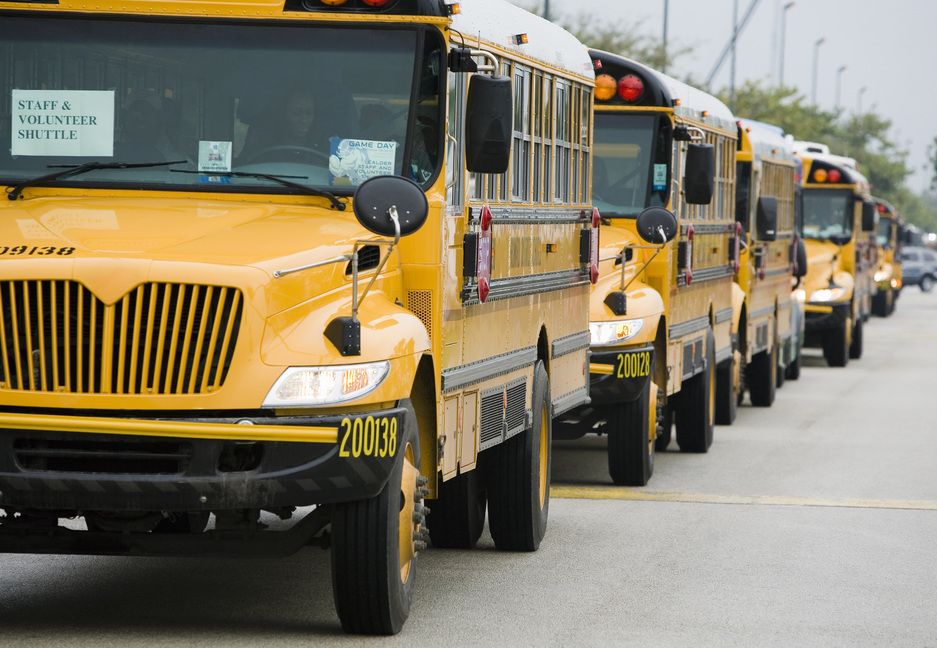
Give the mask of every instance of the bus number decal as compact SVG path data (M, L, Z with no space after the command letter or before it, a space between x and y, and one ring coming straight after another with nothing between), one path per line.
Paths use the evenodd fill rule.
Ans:
M344 418L339 425L342 438L339 453L339 457L386 457L395 455L397 446L397 431L398 423L396 418L376 418L370 416L356 419Z
M617 367L616 378L630 378L645 377L650 374L650 352L645 352L626 354L618 354L617 359Z
M36 246L19 245L14 247L6 246L0 246L0 256L47 256L52 255L67 256L72 255L75 251L74 247Z

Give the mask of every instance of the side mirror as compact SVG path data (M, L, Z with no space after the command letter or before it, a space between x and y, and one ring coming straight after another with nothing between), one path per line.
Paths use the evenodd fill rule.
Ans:
M636 218L636 229L638 234L644 241L654 244L662 244L673 240L677 233L677 221L673 213L663 207L649 207L640 212ZM663 231L663 240L659 240Z
M861 228L863 232L871 232L877 230L878 212L874 203L868 202L862 202Z
M510 78L505 76L493 76L475 73L470 79L467 98L465 141L466 145L466 167L468 171L480 173L503 173L508 170L513 127L513 101Z
M795 268L794 277L801 278L807 274L807 267L808 263L805 243L804 239L797 237L794 250Z
M684 177L684 192L686 201L690 204L710 204L714 195L715 173L716 169L715 158L715 150L713 145L692 143L688 145Z
M415 232L424 224L428 214L428 203L425 193L415 182L401 176L376 176L363 181L355 191L353 199L353 210L360 224L373 233L388 237L406 236ZM393 207L396 213L391 212Z
M777 223L778 207L777 198L773 196L762 196L758 199L756 215L756 227L758 240L763 241L773 241L777 240Z

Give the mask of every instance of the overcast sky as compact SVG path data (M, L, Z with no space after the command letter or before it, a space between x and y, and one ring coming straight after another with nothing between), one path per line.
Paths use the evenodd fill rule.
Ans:
M937 0L797 0L787 12L782 9L790 0L756 0L756 6L737 43L735 84L739 87L746 79L758 79L770 84L779 82L782 23L785 31L783 79L786 85L794 85L809 103L813 94L814 52L818 52L816 100L821 108L831 110L836 106L838 78L839 82L839 107L850 112L872 110L892 122L891 139L910 152L908 165L915 173L907 183L914 193L925 188L931 173L927 166L928 148L937 134ZM669 50L691 48L693 53L677 58L668 74L682 78L688 74L700 82L707 80L722 50L732 39L733 7L737 5L740 22L753 0L669 0L668 35ZM549 0L552 18L587 13L660 39L663 34L665 0ZM731 62L728 55L711 83L715 89L729 87ZM544 0L509 0L522 7L542 7ZM818 48L814 45L819 39L826 39Z

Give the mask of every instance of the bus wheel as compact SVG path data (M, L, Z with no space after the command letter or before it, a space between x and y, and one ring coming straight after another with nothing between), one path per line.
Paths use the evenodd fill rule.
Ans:
M489 529L497 549L513 551L536 551L545 533L548 515L551 460L550 447L552 440L552 412L548 375L542 361L538 361L534 371L531 427L505 441L494 452L488 499Z
M722 425L731 425L736 418L740 391L740 354L733 342L733 353L731 358L717 367L716 372L716 396L715 423Z
M439 477L437 499L428 501L430 512L426 518L433 547L447 548L470 549L474 548L483 531L486 511L486 496L481 484L478 470L471 470L444 482Z
M647 484L653 473L655 452L656 414L656 387L652 390L652 381L648 380L643 390L635 400L608 407L606 413L608 441L608 465L611 478L616 485L643 486Z
M419 474L420 449L415 413L407 400L402 402L407 409L404 428L399 437L395 464L387 483L379 495L366 500L337 504L333 512L331 550L333 597L343 630L357 634L391 635L400 632L409 614L413 593L419 550L425 547L425 510L423 506L426 479Z
M775 399L777 383L777 366L778 344L774 343L771 351L764 351L755 355L747 368L748 389L752 405L762 407L770 407Z
M856 322L856 323L853 329L852 336L852 341L849 350L849 359L857 359L861 358L863 350L863 323L861 319Z
M849 348L847 336L848 329L851 325L851 319L843 323L843 325L835 329L825 331L822 338L823 354L829 366L834 367L844 367L848 364L849 356L848 352Z
M871 305L872 314L882 317L887 317L889 313L888 310L888 304L890 293L890 291L878 291L872 297L872 307Z
M704 370L684 383L679 396L679 410L676 414L676 437L680 450L684 452L707 452L713 440L715 405L715 344L712 330L708 328L705 344Z
M798 380L800 376L802 363L802 358L800 346L798 342L794 341L792 345L794 357L789 362L785 370L785 375L788 380Z

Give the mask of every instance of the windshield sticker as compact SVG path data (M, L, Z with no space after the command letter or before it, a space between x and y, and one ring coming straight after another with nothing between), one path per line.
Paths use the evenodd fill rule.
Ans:
M653 191L661 191L666 189L667 173L667 164L654 164L653 173Z
M199 141L198 156L198 171L219 172L231 172L232 148L232 142L228 141Z
M329 166L330 174L330 185L335 186L357 185L369 178L380 175L393 175L394 171L397 142L369 140L331 138Z
M11 154L25 156L65 156L88 157L99 156L112 157L114 149L114 127L115 95L113 91L19 90L12 89L12 139Z

